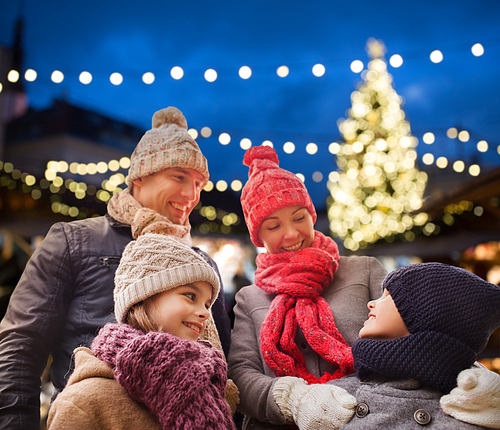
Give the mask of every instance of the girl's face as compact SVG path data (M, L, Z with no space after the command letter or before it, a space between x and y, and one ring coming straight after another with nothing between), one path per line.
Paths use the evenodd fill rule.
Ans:
M262 221L259 231L259 237L266 249L268 253L273 254L285 252L293 252L305 248L310 247L314 240L314 230L313 219L309 211L304 206L288 206L275 211Z
M379 299L368 302L368 307L370 311L368 320L364 321L364 327L360 330L359 335L361 339L365 338L379 340L391 340L406 336L410 334L389 292L385 289L382 296Z
M177 287L150 297L144 301L147 313L154 322L160 327L162 332L167 332L178 337L189 340L196 341L201 333L205 328L207 320L210 315L210 308L212 300L212 286L207 282L203 281L199 281L191 284Z

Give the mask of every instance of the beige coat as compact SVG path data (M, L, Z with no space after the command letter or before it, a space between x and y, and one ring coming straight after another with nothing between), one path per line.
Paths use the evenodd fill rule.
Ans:
M142 430L161 430L158 420L144 405L131 399L124 389L114 378L113 371L107 364L95 357L88 348L77 348L75 352L75 369L66 387L58 396L51 406L48 419L48 430L73 430L77 429L96 430L121 430L125 429Z
M236 296L235 317L231 348L228 359L229 375L238 387L241 401L238 408L246 417L242 429L291 429L273 398L272 389L276 378L273 372L265 363L260 350L260 334L261 326L268 312L274 296L265 292L254 285L241 289ZM374 257L341 257L338 268L330 285L323 291L322 295L331 307L338 330L350 345L358 338L358 333L368 316L367 302L379 298L382 292L381 284L387 272ZM321 358L307 343L299 327L295 340L305 358L309 373L319 377L325 372L334 373L335 367Z

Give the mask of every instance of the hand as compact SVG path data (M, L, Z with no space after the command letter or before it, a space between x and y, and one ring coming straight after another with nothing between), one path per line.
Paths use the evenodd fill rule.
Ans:
M285 418L296 423L300 430L323 430L321 429L333 430L338 429L352 418L357 403L355 398L341 388L331 384L323 384L307 385L305 381L299 378L291 377L283 377L278 379L273 388L273 394L274 398Z
M450 393L441 397L440 404L444 412L459 420L488 428L500 429L500 375L490 371L478 363L472 366L472 367L461 372L457 379L457 387L453 389Z

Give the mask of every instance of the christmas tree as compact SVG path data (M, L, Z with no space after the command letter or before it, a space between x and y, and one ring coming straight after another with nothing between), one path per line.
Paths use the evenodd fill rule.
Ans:
M336 156L338 174L329 183L330 192L332 197L329 201L328 215L332 234L343 239L345 248L354 251L368 246L383 238L390 241L397 235L401 235L406 240L413 240L415 234L410 230L416 225L423 225L427 219L425 214L412 215L421 205L428 176L416 167L417 154L415 148L418 142L411 134L410 126L401 107L403 101L392 86L392 76L388 73L386 63L384 59L385 47L382 42L370 38L366 47L371 59L366 70L362 72L363 81L351 95L352 106L348 111L348 118L339 122L339 128L344 142L334 143L329 147Z

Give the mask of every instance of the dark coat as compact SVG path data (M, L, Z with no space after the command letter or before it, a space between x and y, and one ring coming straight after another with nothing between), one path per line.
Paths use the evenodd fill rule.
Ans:
M99 328L110 322L114 322L113 301L114 275L124 248L132 239L130 226L118 222L107 216L65 223L58 223L53 226L28 263L22 276L11 297L8 310L0 325L0 429L38 430L40 418L40 380L50 353L53 358L51 373L51 380L57 391L65 386L74 365L71 361L73 350L81 345L89 347ZM228 353L230 334L230 323L224 307L224 296L221 282L221 292L213 306L212 310L224 350ZM201 250L193 248L201 255L217 270L215 263Z

